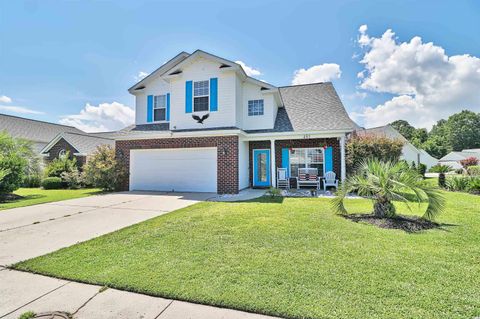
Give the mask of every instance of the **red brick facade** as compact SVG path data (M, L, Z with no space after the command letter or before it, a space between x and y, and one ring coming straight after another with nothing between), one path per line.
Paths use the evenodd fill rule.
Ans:
M72 154L77 153L79 152L71 145L65 139L61 138L55 145L53 145L49 151L49 155L46 159L47 162L49 162L56 158L60 157L59 156L60 151L64 150L70 153L69 154L70 159L75 157L77 160L77 164L80 169L86 162L86 157L84 156L76 156Z
M220 194L236 194L239 190L238 140L238 136L220 136L218 137L172 138L116 141L116 154L118 159L123 162L129 173L130 155L130 150L135 149L156 149L179 148L190 148L213 147L217 147L217 192ZM122 186L124 190L128 190L128 178L126 184Z
M333 148L333 169L337 176L341 176L341 160L340 143L337 138L319 138L315 139L303 139L281 140L275 140L275 156L276 168L280 168L282 163L282 148L309 148L329 146ZM251 141L249 147L249 167L253 168L253 160L252 155L254 149L270 149L270 141ZM252 169L250 169L250 185L253 185L253 176Z

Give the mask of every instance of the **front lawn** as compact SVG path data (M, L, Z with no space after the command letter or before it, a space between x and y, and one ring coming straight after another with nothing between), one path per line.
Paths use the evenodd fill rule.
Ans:
M447 209L438 221L444 224L442 228L416 233L381 228L368 224L356 223L332 213L329 199L305 199L291 198L273 201L265 198L245 203L201 203L50 254L17 264L13 268L79 281L170 298L293 318L473 318L480 315L480 196L445 192L448 200ZM371 212L371 202L366 200L348 200L347 205L352 213ZM407 210L401 205L399 213L406 214Z
M79 198L97 194L101 191L98 189L84 189L72 190L68 189L52 190L46 190L39 188L21 188L13 193L21 197L5 202L0 202L0 210L33 205L70 199Z

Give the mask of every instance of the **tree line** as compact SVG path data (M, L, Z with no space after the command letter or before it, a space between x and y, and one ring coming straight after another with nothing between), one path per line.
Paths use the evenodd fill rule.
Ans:
M389 124L402 134L407 140L418 148L423 149L436 158L440 158L452 151L460 151L464 149L480 148L480 113L476 113L468 110L464 110L452 115L446 119L442 119L437 122L429 132L426 128L416 128L411 125L405 120L397 120Z

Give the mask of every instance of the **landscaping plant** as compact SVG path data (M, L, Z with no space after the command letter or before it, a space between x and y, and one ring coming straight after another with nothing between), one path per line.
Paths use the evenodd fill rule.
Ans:
M114 190L119 188L126 175L125 169L116 158L114 148L108 145L101 145L89 159L87 163L84 167L86 182L96 187L106 190Z
M42 187L47 190L50 189L59 189L64 188L64 184L61 178L59 177L46 177L42 182Z
M480 165L476 165L474 166L469 166L467 169L467 174L471 176L480 176Z
M468 167L473 166L474 166L478 165L479 161L476 157L474 157L472 156L460 161L460 165L461 164L463 168L468 169Z
M398 161L402 153L403 143L402 141L371 135L366 136L355 136L349 139L346 145L346 158L347 172L354 173L366 159L374 158L383 161Z
M61 156L57 158L56 158L49 163L45 169L45 177L57 177L61 178L61 174L65 172L69 173L77 169L77 167L76 158L70 158L70 155L68 151L65 156Z
M84 174L80 172L75 168L73 171L69 172L63 172L61 173L61 177L62 181L66 184L67 188L72 189L78 189L84 186Z
M26 143L22 140L14 138L4 132L0 132L0 194L5 194L10 193L19 188L22 184L28 164L28 160L25 156L25 147Z
M354 192L358 193L358 195L372 199L374 203L374 214L378 217L394 217L396 214L396 209L392 201L404 202L409 208L409 203L414 202L420 203L427 202L428 206L422 218L432 220L442 211L445 205L445 199L437 189L426 184L416 171L409 169L405 169L405 164L400 162L382 161L375 159L368 159L362 163L356 174L347 178L342 184L337 193L337 197L333 199L333 208L338 213L346 214L347 211L344 205L344 201L348 194Z

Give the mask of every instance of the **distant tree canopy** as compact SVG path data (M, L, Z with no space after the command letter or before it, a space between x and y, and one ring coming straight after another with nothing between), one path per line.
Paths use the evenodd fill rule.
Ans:
M452 151L460 151L464 149L480 148L480 114L468 110L464 110L452 115L447 119L440 119L432 128L430 132L423 128L416 128L411 125L405 120L397 120L389 124L398 131L408 140L416 146L423 149L436 158L440 158Z

